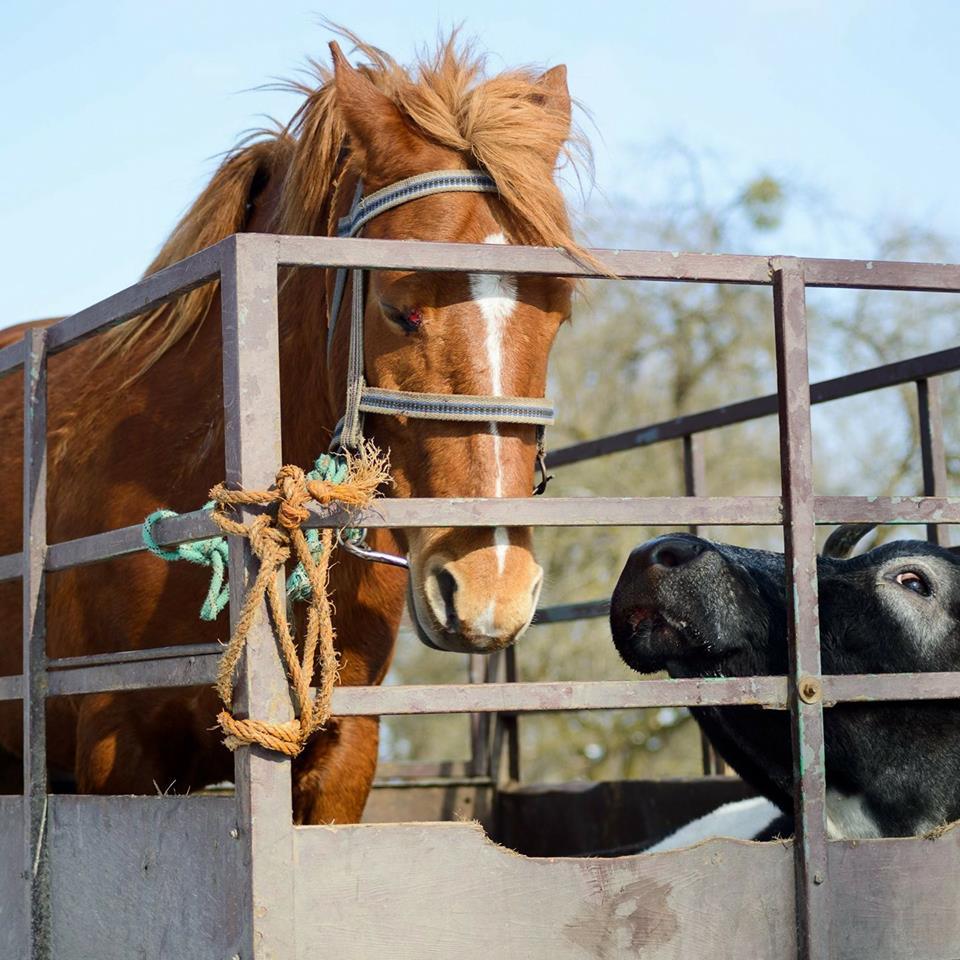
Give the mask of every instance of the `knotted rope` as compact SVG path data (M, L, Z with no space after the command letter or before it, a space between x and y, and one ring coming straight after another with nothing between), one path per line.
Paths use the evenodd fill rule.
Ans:
M347 455L334 466L321 458L309 475L293 464L280 468L273 488L264 491L232 490L219 483L210 493L214 521L225 534L246 537L259 563L258 572L244 599L233 633L220 659L216 687L224 706L217 719L229 749L254 743L294 758L301 752L309 736L328 722L338 666L331 606L327 590L334 533L329 527L311 536L301 528L310 515L306 506L311 500L325 506L334 503L347 508L363 508L371 502L379 486L388 479L387 464L371 445L365 445L360 456ZM246 645L248 633L264 600L267 604L279 650L289 679L295 719L282 724L234 716L232 712L234 673ZM308 602L303 652L299 657L287 612L286 598L277 587L277 575L292 557L299 564L289 580L301 569L303 582L287 583L287 596ZM247 524L234 519L228 511L239 506L275 506L277 510L261 513ZM198 554L218 557L221 568L226 556L204 546ZM310 694L316 664L320 670L316 698ZM192 559L178 550L165 559ZM218 571L211 561L214 579Z

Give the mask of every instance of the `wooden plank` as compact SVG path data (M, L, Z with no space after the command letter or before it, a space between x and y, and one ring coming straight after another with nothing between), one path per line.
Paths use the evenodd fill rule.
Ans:
M637 955L646 960L782 960L793 955L794 923L790 845L719 841L671 853L608 859L535 859L522 857L490 842L476 823L447 823L295 828L297 960L313 960L320 943L325 954L343 960L389 957L393 960L489 960L492 955L530 960L616 960Z
M241 951L242 857L233 798L209 797L101 797L53 796L50 800L50 828L47 841L52 868L52 942L54 958L107 960L213 958L250 957ZM4 958L23 955L4 951Z
M23 826L26 815L24 800L18 796L0 796L0 958L24 958L29 956L29 924L26 898L23 892L27 886L23 873L22 851L23 841Z

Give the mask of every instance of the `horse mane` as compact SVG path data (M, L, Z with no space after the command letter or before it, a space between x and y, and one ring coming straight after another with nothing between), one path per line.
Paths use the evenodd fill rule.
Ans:
M561 158L575 164L580 157L590 159L586 139L571 131L567 104L559 104L542 83L539 71L521 67L486 78L485 59L470 43L459 43L456 30L431 52L422 52L410 69L343 28L333 26L336 33L351 41L369 61L359 68L426 139L465 156L471 164L486 171L495 180L512 235L521 243L561 247L579 259L593 264L593 258L573 239L563 195L554 180L553 159L547 164L548 145L554 145ZM287 126L255 132L226 155L210 182L177 225L143 276L147 276L245 228L250 200L272 175L282 176L280 202L273 228L277 233L330 235L337 181L348 165L338 162L350 140L338 108L332 69L311 60L311 82L289 81L279 86L305 97ZM138 378L187 334L196 333L217 292L217 284L207 284L104 335L100 359L142 348L128 383Z

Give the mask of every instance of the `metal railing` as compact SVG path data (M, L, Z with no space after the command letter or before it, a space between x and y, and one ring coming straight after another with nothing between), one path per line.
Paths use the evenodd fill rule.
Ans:
M661 680L631 682L497 683L336 689L334 715L497 713L750 703L791 711L796 795L796 898L800 957L827 958L830 892L826 850L823 707L842 701L960 697L960 675L944 674L820 677L814 525L856 522L945 524L960 522L960 501L946 498L935 388L921 387L926 498L815 497L812 482L810 404L843 395L857 377L809 386L804 288L833 287L960 292L960 266L743 256L597 251L597 257L622 279L754 284L772 287L776 342L778 394L556 452L553 465L676 436L688 445L688 497L382 500L358 517L334 508L314 508L309 525L386 527L534 525L782 525L792 589L788 589L790 671L787 677ZM0 578L23 580L23 674L0 679L0 699L23 699L25 816L23 854L30 916L42 918L46 877L40 849L47 795L44 708L47 696L211 683L218 652L205 646L47 661L44 640L44 579L47 573L143 549L139 525L49 546L46 542L46 370L49 356L212 280L221 280L226 468L228 482L253 489L270 483L281 460L277 272L279 267L350 267L578 276L597 276L558 251L535 248L248 235L233 236L47 329L31 329L21 343L0 350L0 372L25 368L23 552L0 558ZM250 871L244 882L244 941L283 942L289 917L281 904L292 900L290 765L251 747L236 752L237 820ZM699 487L695 433L776 410L780 416L781 497L705 497ZM238 709L267 720L284 721L287 683L265 615L251 631L242 666ZM865 384L924 380L960 366L957 350L858 375ZM217 532L206 512L198 511L158 523L155 538L164 546L207 537ZM251 561L247 542L233 541L230 549L231 622L239 611ZM254 900L269 896L277 910L254 912Z

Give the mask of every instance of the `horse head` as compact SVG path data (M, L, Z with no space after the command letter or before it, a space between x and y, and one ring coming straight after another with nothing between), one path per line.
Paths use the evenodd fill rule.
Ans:
M333 188L327 233L357 210L357 197L384 193L421 175L441 172L447 184L460 171L480 184L481 190L440 189L390 207L344 232L369 238L508 244L530 242L573 247L562 196L554 180L555 167L570 130L570 100L562 66L540 76L520 71L477 83L472 67L449 44L414 77L377 51L364 47L373 64L354 69L333 43L332 109L342 125L341 174ZM326 278L326 301L330 306L327 384L331 408L341 415L348 390L351 325L362 323L362 355L358 361L366 387L402 398L409 395L480 396L495 404L506 398L544 398L548 356L559 327L570 313L572 283L556 277L371 270L354 291L357 275ZM410 564L409 610L425 643L444 650L488 653L509 645L526 630L536 607L544 573L534 557L530 528L435 528L400 531L397 538ZM366 409L361 430L391 457L392 494L401 497L521 497L531 495L542 426L497 415L490 420L422 419L403 409L381 415Z

